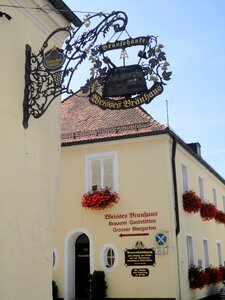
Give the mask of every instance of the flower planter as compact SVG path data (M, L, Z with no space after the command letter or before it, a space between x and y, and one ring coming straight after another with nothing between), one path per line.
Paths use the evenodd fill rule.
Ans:
M205 269L202 269L194 265L192 265L188 270L188 277L191 290L192 289L201 289L210 284L215 285L225 281L225 266L216 267L212 266L209 267Z
M201 289L205 286L209 284L209 274L204 270L197 267L193 265L193 266L190 267L188 271L188 276L191 290L192 289Z
M215 205L211 203L207 202L203 203L202 204L200 210L200 214L202 218L204 221L211 220L215 218L217 214L217 211Z
M223 275L220 269L221 268L217 268L215 267L211 266L207 268L206 267L205 272L207 272L209 276L209 283L213 285L215 285L219 283L223 280Z
M219 223L225 224L225 213L223 211L217 210L216 217L215 215L215 220L218 224Z
M119 198L117 193L115 192L111 192L109 188L104 188L106 189L99 189L93 190L90 192L84 194L82 198L81 205L86 208L89 208L95 210L103 210L107 208L111 207L115 204L118 203Z
M183 208L186 212L191 213L195 213L199 212L202 203L201 202L201 198L192 190L188 191L186 191L183 195Z

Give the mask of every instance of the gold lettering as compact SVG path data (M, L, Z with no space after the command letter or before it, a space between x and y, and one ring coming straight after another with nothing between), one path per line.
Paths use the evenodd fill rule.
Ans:
M156 89L160 92L162 91L162 86L161 85L157 85Z
M57 59L53 59L48 61L48 66L50 67L54 67L59 65L60 63L60 59L59 58Z
M103 44L105 45L102 45L102 50L106 51L108 49L108 45L107 44Z

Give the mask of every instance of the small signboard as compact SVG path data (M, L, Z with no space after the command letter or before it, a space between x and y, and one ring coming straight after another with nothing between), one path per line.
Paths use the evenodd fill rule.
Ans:
M53 47L46 55L44 58L43 63L44 66L47 70L52 71L56 71L60 69L63 65L65 61L65 57L63 53L63 50L59 49L60 48Z
M155 248L155 253L158 255L163 255L168 254L168 247L157 247L159 248Z
M149 275L149 270L146 268L135 268L131 270L131 273L133 277L148 277Z
M148 265L154 265L155 263L155 252L153 248L149 248L151 249L126 249L125 252L125 264L128 266Z

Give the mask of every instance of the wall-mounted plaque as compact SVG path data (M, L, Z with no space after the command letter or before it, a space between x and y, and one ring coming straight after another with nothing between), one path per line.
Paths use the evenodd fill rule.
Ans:
M125 252L125 264L128 266L148 265L154 265L155 263L155 253L154 249L150 248L151 249L126 249Z
M133 277L145 277L149 276L149 270L146 268L135 268L131 270L131 273Z

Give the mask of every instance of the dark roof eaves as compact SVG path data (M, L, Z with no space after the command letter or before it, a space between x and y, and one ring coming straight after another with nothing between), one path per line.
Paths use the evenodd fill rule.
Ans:
M136 138L150 136L158 135L167 133L168 132L167 127L166 129L158 131L150 132L145 132L141 133L139 132L135 134L130 134L119 136L105 137L103 138L89 139L77 141L67 142L62 142L61 145L63 147L79 145L84 144L96 143L109 141L127 139L132 138Z
M179 144L190 154L209 170L212 174L225 185L225 179L208 164L201 156L197 154L181 139L172 129L168 128L168 134L172 137L174 137Z
M129 134L121 136L117 136L93 139L88 139L81 141L65 142L60 145L63 147L65 147L79 145L90 144L103 142L126 139L143 137L160 135L165 134L167 134L173 138L191 155L198 161L203 165L220 181L225 185L225 179L210 166L202 157L198 155L180 138L173 130L168 127L167 127L163 130L151 132L147 132L134 134Z
M48 0L56 9L62 15L71 23L75 26L78 27L80 27L82 24L83 23L73 12L62 0Z

